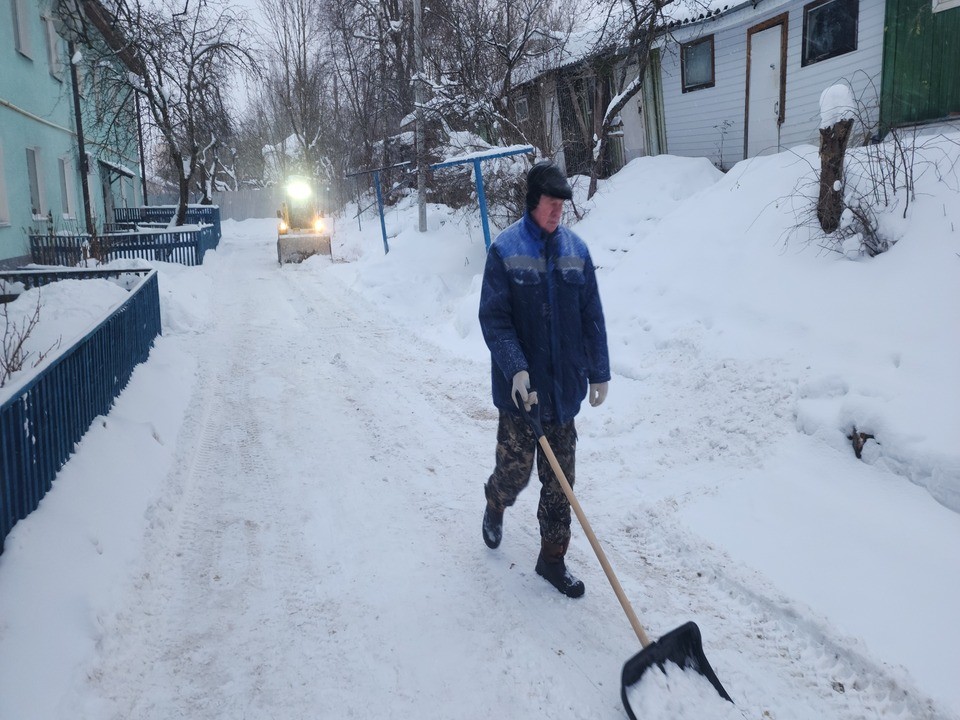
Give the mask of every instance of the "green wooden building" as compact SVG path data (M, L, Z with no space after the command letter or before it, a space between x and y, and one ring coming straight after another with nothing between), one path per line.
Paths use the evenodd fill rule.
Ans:
M960 0L886 0L886 9L881 97L881 119L885 129L905 125L950 119L960 119Z

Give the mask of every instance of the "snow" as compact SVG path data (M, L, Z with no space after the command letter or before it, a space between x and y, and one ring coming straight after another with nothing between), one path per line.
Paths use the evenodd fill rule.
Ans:
M655 668L648 669L637 683L628 688L628 699L636 717L646 720L740 720L743 716L735 706L722 698L706 678L693 671L685 671L673 663L666 663L662 672Z
M41 370L76 341L92 330L111 312L129 298L128 292L115 281L97 280L66 280L22 292L16 301L7 306L5 316L0 313L0 319L17 339L24 338L22 349L24 362L22 370L13 373L0 391L0 403L5 401L25 382L33 375L33 368Z
M0 717L32 720L121 718L512 717L621 718L620 668L640 647L581 530L575 527L567 563L588 587L582 600L564 599L532 571L538 546L535 481L506 515L503 545L492 552L481 541L482 486L492 468L496 420L489 396L489 359L475 319L485 250L478 216L430 204L427 233L419 234L415 200L386 210L390 250L385 256L377 218L339 218L332 256L277 267L274 219L224 223L222 244L196 269L159 263L163 334L108 416L97 419L35 513L15 526L0 557ZM654 638L691 619L702 629L705 653L736 705L723 703L694 672L647 673L628 693L639 718L959 718L960 570L960 377L960 284L956 283L960 214L955 173L960 137L926 145L945 171L923 173L904 221L895 206L881 220L896 245L872 259L824 251L797 215L814 195L812 147L743 162L724 175L704 160L663 157L636 159L585 201L586 178L575 179L575 205L588 214L574 226L591 247L607 318L613 374L607 401L578 415L577 495L640 620ZM846 436L855 429L875 436L858 461ZM44 308L61 304L47 291Z
M526 152L533 153L534 148L529 145L520 144L504 147L494 147L487 149L470 152L454 156L446 157L435 165L439 166L457 163L463 163L475 160L481 160L515 154L521 154Z
M855 119L857 106L853 91L847 83L838 83L827 88L821 93L820 104L821 121L820 128L829 128L846 119Z

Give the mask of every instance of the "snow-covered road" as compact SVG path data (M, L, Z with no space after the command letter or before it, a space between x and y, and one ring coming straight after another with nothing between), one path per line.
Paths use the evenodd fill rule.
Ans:
M534 491L527 491L506 518L504 543L497 552L486 549L479 534L484 481L491 467L496 419L488 397L488 360L457 357L408 332L316 264L278 268L269 236L229 236L205 266L212 317L203 333L180 339L196 360L196 376L180 379L192 392L162 496L151 506L149 527L131 584L118 589L119 606L99 627L96 654L61 705L74 719L267 718L622 718L618 673L640 646L579 529L568 560L588 585L586 597L576 602L561 597L532 571L538 545ZM706 652L744 717L759 719L945 718L895 670L882 666L746 567L740 567L685 526L676 495L645 502L631 488L611 487L618 502L589 503L602 478L631 473L630 458L611 443L590 448L602 428L597 420L585 422L578 478L585 509L641 619L654 637L690 619L702 627Z

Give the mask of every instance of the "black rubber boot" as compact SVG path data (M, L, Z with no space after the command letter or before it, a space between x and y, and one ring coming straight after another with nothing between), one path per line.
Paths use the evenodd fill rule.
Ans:
M583 582L572 576L566 568L564 558L566 546L543 542L541 551L535 568L537 573L553 585L559 591L570 598L578 598L584 595L585 589Z
M492 549L496 549L500 544L502 537L502 533L503 511L498 511L494 509L488 504L484 513L482 527L483 537L486 545Z

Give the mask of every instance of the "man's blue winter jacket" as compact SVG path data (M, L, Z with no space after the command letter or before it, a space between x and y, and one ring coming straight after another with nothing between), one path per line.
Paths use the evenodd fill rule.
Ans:
M608 382L610 375L605 323L593 265L586 244L573 232L562 226L548 236L526 212L521 219L503 231L492 244L487 255L479 308L480 326L492 357L492 391L494 404L501 410L519 413L511 398L513 376L524 369L529 372L531 385L538 393L541 416L545 422L565 423L576 415L591 383Z

